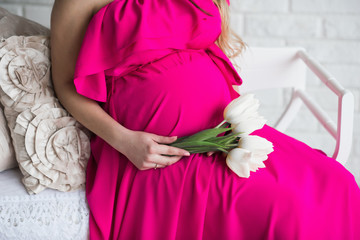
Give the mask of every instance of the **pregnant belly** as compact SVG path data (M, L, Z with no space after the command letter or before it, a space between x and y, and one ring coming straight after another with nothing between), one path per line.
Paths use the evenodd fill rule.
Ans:
M215 126L223 120L223 111L226 106L231 100L228 86L222 74L218 68L208 55L203 50L183 50L166 56L158 60L145 65L125 76L117 78L112 76L107 82L111 82L108 87L108 91L111 91L111 95L105 107L116 120L129 129L145 131L157 134L172 136L174 135L181 136L189 135L201 130Z

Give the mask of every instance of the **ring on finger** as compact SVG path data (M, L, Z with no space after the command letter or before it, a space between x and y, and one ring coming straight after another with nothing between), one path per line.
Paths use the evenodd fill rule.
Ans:
M157 169L157 165L158 165L156 162L154 169Z

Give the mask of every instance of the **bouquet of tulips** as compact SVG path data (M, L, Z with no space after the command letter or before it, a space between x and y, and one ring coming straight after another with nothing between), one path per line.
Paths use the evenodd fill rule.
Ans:
M266 167L263 162L268 158L268 154L273 151L273 144L264 138L250 134L254 131L263 127L266 121L258 112L259 105L259 100L255 98L253 94L246 94L235 99L227 105L224 111L224 121L214 128L201 131L193 135L180 138L176 141L169 145L187 150L191 153L201 153L219 151L227 153L226 162L229 168L239 176L248 178L250 175L250 170L254 172L260 168Z

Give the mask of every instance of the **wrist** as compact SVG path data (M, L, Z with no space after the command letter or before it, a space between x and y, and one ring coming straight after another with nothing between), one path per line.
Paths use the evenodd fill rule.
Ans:
M107 141L109 144L120 152L124 154L125 153L130 140L135 131L128 129L119 124L117 124L111 131L109 139Z

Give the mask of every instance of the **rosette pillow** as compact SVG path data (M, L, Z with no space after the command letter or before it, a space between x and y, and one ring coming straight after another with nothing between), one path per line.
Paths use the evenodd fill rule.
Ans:
M11 141L10 136L5 117L3 113L3 109L1 107L0 110L0 160L0 172L14 167L17 165L15 160L13 147Z
M23 183L29 194L38 193L47 188L51 188L63 191L69 191L77 189L83 186L85 182L85 171L90 152L89 132L65 111L55 97L51 82L51 68L49 42L49 36L13 36L8 38L0 44L0 98L11 134L17 162L23 175Z
M5 9L0 7L0 44L7 38L16 35L26 36L43 35L50 35L50 30L44 26L25 18L11 13ZM0 172L13 168L18 166L15 157L9 130L7 124L3 111L3 108L0 103L0 162Z

